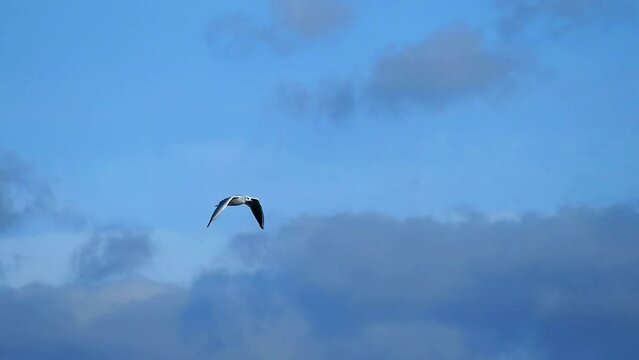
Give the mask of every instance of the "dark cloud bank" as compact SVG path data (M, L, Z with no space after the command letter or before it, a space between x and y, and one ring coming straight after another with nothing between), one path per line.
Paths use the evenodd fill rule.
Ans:
M202 273L188 289L173 288L138 279L87 287L80 284L54 287L33 284L19 289L0 288L0 359L86 358L221 359L289 358L302 359L350 358L403 359L634 359L639 349L639 211L627 205L606 208L570 207L548 216L529 214L517 220L489 221L480 214L469 213L464 220L451 223L423 217L400 220L377 214L345 214L328 217L303 217L292 222L271 237L259 233L239 235L230 243L230 251L255 271L233 273L218 271Z

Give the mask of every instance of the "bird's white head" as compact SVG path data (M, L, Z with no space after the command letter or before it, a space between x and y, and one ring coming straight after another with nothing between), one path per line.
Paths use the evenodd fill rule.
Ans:
M249 196L244 196L244 200L245 202L249 202L251 201L251 197Z

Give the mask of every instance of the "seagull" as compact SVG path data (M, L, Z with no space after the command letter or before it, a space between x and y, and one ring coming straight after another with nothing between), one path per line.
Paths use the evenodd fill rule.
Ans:
M254 197L242 195L234 195L226 198L220 201L212 215L207 225L207 229L213 221L218 218L224 209L228 206L237 206L243 204L249 206L259 225L261 229L264 229L264 217L262 208L259 199Z

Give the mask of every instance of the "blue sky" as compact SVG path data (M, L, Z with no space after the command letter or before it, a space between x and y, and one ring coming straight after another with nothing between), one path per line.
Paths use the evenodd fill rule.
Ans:
M166 358L209 356L255 358L256 353L296 358L301 354L347 358L372 357L355 349L376 342L380 358L467 358L544 359L584 357L576 349L552 343L544 328L572 334L586 315L563 313L570 305L603 311L611 334L637 333L636 325L622 323L621 316L636 316L638 308L625 300L637 295L623 293L636 266L639 179L639 65L639 4L635 1L569 0L413 1L272 0L231 3L152 1L3 1L0 5L0 277L5 305L21 296L59 299L60 310L50 310L54 319L74 313L69 337L90 327L94 333L66 349L64 336L47 342L48 350L69 356L155 356L107 333L128 326L125 315L138 316L144 305L182 320L160 324L165 333L144 340L151 347L168 337ZM209 229L204 228L215 203L229 194L257 195L266 209L266 229L259 232L248 209L230 209ZM31 358L19 344L40 343L51 334L28 336L3 327L7 337L0 350L14 358ZM593 343L590 354L626 359L635 348L620 336ZM502 302L525 320L518 325L489 316ZM536 288L515 287L516 299L504 300L503 283L530 281ZM443 313L464 309L469 317L432 315L444 300L454 304ZM466 304L460 297L474 295L484 286L490 287L479 306ZM264 310L243 297L253 294L270 298ZM406 289L393 285L404 280L419 289L412 302ZM237 324L236 335L216 333L228 321ZM565 255L572 263L565 266L541 250ZM606 253L605 242L620 240L620 252ZM79 297L105 305L98 309L69 299ZM475 337L468 328L486 329L495 336ZM292 333L302 334L293 348L284 339ZM457 241L468 242L477 254L456 247ZM394 241L408 241L399 251L392 250ZM618 287L609 288L606 277L616 277ZM334 266L314 264L312 254ZM548 266L557 282L536 266ZM57 325L35 317L32 324ZM587 275L598 280L579 287ZM181 337L198 333L192 344ZM575 270L593 261L595 269ZM420 258L412 252L435 251ZM510 325L516 337L502 333ZM585 335L574 344L592 342ZM506 257L504 265L488 265ZM360 227L378 228L378 235ZM390 268L380 274L375 265ZM601 224L623 224L620 229Z

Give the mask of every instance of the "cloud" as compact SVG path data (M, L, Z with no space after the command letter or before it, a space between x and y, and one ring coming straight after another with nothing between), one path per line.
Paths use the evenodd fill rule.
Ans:
M638 349L632 338L639 334L639 327L632 325L639 316L639 302L634 287L639 257L639 213L631 207L619 206L603 209L576 207L563 209L553 216L527 215L518 220L491 222L480 214L472 214L461 222L447 223L425 218L416 218L400 221L380 215L341 215L330 218L305 217L289 225L272 239L243 236L234 244L237 253L253 262L261 263L273 277L266 288L279 290L311 324L311 333L317 333L338 355L346 353L355 357L381 357L410 358L414 354L427 354L434 343L439 344L435 358L489 358L517 356L536 358L632 358Z
M409 104L418 104L430 107L440 107L462 99L483 94L507 83L518 69L518 65L513 58L487 46L481 33L464 24L447 26L431 34L418 43L406 45L398 49L388 51L377 60L372 69L369 90L374 101L391 108L396 108Z
M118 225L112 225L96 230L91 238L75 252L72 261L76 276L82 282L95 282L123 275L129 275L150 260L153 253L149 232L137 230Z
M47 184L35 177L29 167L13 153L0 151L0 233L16 226L24 222L29 217L46 214L50 215L55 213L53 196Z
M244 56L249 55L258 50L265 48L275 53L280 54L288 53L296 46L297 42L295 38L290 34L276 27L258 24L253 21L248 17L240 15L233 15L218 18L212 21L209 25L206 31L205 36L207 43L216 54L224 56Z
M189 300L182 314L182 326L185 335L200 347L207 348L211 355L226 359L245 359L265 357L280 358L319 358L320 346L313 337L310 323L294 304L282 293L279 285L270 274L263 273L245 274L234 274L222 271L215 271L200 276L189 292Z
M266 49L278 54L285 54L306 43L323 38L344 28L351 18L352 11L349 6L338 0L321 1L317 0L271 0L272 23L261 24L244 15L229 15L216 18L209 25L205 34L207 42L216 54L227 56L242 56L250 54L261 49Z
M335 79L324 79L319 85L314 88L310 89L303 84L290 81L281 83L275 91L275 101L277 106L291 116L298 118L311 118L319 120L326 119L336 124L343 122L354 113L356 109L356 93L355 84L350 81Z
M325 78L314 88L292 81L284 82L274 91L279 107L292 116L316 117L339 123L367 107L377 113L381 110L396 112L415 107L437 110L455 103L499 92L514 83L516 78L529 64L515 56L488 46L482 33L465 24L458 24L444 27L426 36L422 41L387 50L374 60L367 77L359 81Z
M497 7L502 11L501 28L503 33L507 35L520 32L534 24L539 24L557 34L565 32L579 26L597 22L602 23L611 23L621 20L635 19L636 13L636 5L630 0L609 1L599 0L496 0Z
M631 206L618 205L606 208L566 207L551 215L527 214L515 219L494 221L479 213L469 213L452 223L421 216L402 220L379 214L342 214L329 217L310 216L297 219L271 235L256 233L237 235L229 245L233 254L256 270L248 272L210 271L201 274L190 288L176 288L148 282L113 285L106 283L86 288L76 284L58 287L32 285L18 289L0 288L0 349L7 358L19 359L43 357L90 358L295 358L320 359L324 358L541 359L633 359L639 348L637 344L639 312L636 275L639 270L639 211Z
M163 359L199 359L203 358L181 338L174 318L184 300L180 291L153 283L141 281L132 281L127 283L105 285L95 288L54 287L36 284L29 285L19 289L0 289L0 316L3 320L0 326L0 353L3 358L18 359L40 359L49 358L80 359L146 358ZM154 291L131 296L130 287L149 289L153 287ZM100 314L95 312L96 303L104 308Z
M352 15L351 8L341 1L337 0L271 0L273 10L279 24L292 31L299 34L304 38L309 39L320 37L344 27L350 19Z
M11 152L0 150L0 235L4 232L29 224L52 222L56 226L79 229L86 225L86 219L69 209L59 206L49 183L38 177L32 170L27 163Z

